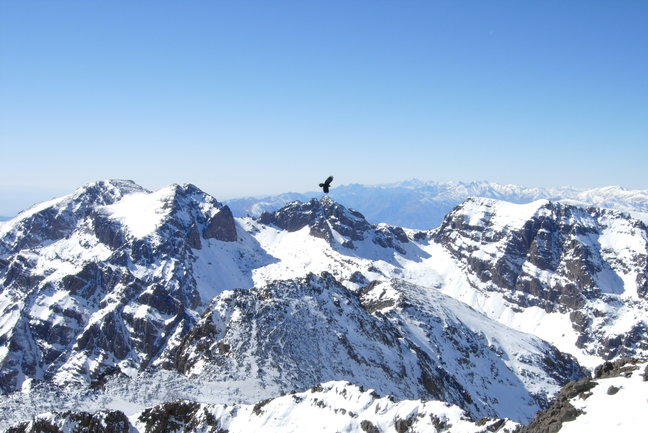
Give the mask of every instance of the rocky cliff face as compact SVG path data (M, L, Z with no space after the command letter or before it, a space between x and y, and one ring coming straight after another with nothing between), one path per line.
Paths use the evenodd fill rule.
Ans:
M94 212L97 206L104 206L112 204L120 200L127 195L135 193L145 193L149 191L130 181L114 180L91 183L77 190L72 194L37 205L32 208L21 213L9 223L4 224L0 230L0 255L14 254L22 250L37 248L49 242L53 242L70 235L84 219Z
M464 268L473 287L503 294L508 301L523 308L540 307L546 311L569 314L572 325L580 334L578 347L596 346L595 353L607 359L648 349L645 337L646 324L639 319L622 337L601 333L599 329L611 320L610 313L622 304L646 307L648 280L648 231L645 224L617 211L592 208L586 209L544 201L522 206L484 199L470 199L450 213L439 228L432 233L432 240L444 246Z

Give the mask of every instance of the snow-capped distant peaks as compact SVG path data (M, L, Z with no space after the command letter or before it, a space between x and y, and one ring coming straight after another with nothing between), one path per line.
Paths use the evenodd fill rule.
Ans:
M232 404L257 400L332 380L348 380L398 398L438 398L460 405L472 416L510 416L519 421L528 420L553 394L564 381L580 374L579 365L540 338L594 366L590 360L648 353L646 312L648 299L648 231L646 225L618 211L573 206L536 197L516 204L491 198L463 198L436 229L422 232L369 222L363 214L342 204L343 186L330 195L291 203L258 218L234 218L229 208L192 184L172 185L152 193L129 181L102 181L86 185L70 195L36 206L0 229L0 394L25 389L38 381L65 386L81 382L105 387L126 385L131 389L166 376L195 390L195 400L207 396ZM349 187L369 203L407 213L410 205L435 202L423 189L438 186L414 183L389 191ZM446 204L487 184L447 185ZM511 185L491 190L503 198L517 191ZM120 372L134 379L109 379ZM623 194L623 190L611 189L605 193ZM414 205L414 211L431 218Z
M627 190L621 187L605 187L586 190L572 187L550 188L531 188L508 184L499 184L487 181L465 182L443 182L414 180L380 185L349 184L336 187L333 196L337 202L359 211L372 223L382 222L393 225L415 229L431 229L437 227L449 211L469 197L485 197L521 204L528 203L541 199L564 202L584 207L594 206L625 211L642 220L648 222L648 190ZM271 212L294 200L307 201L313 195L292 193L262 198L249 198L228 200L227 204L231 207L235 216L258 216L264 211Z

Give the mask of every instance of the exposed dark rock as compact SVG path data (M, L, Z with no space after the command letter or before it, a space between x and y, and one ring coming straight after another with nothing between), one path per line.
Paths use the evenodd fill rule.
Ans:
M147 433L168 433L176 431L185 431L192 418L200 407L199 403L183 401L163 404L146 410L140 415L139 420L144 423Z
M209 347L212 342L218 338L219 334L219 330L214 325L212 315L206 315L199 325L193 327L182 341L177 351L174 363L174 367L181 373L186 373L191 366L190 360L193 352L205 353L209 351ZM227 346L229 348L227 343L219 341L219 347ZM220 349L218 354L225 354Z
M531 423L521 428L515 433L557 433L561 428L563 423L575 420L582 412L574 407L568 400L580 394L585 394L598 384L590 379L586 378L579 381L570 383L559 393L554 402L549 408L540 412L536 415Z
M631 357L633 358L624 358L612 362L608 361L601 365L597 366L594 370L594 379L602 379L621 376L628 377L636 370L640 368L636 365L639 361L638 358Z
M54 413L50 420L37 417L33 420L8 429L5 433L63 433L63 424L67 425L65 431L70 431L77 433L129 433L131 426L126 415L119 411L103 411L92 414L84 412L67 412ZM75 427L70 430L71 424Z
M439 418L439 417L431 413L430 417L433 425L437 431L437 432L441 433L450 430L451 426L453 425L446 420L446 419Z
M487 426L486 429L487 431L495 433L496 432L506 423L506 419L498 419L500 420L496 420Z
M612 362L606 362L594 369L594 379L586 378L567 384L559 393L549 408L539 412L531 423L518 429L515 433L557 433L562 426L563 422L572 421L583 413L568 402L575 397L586 399L591 395L591 390L598 385L597 379L604 379L622 376L629 377L639 368L638 364L646 361L638 358L626 358ZM614 395L622 388L612 385L606 391L608 395Z
M126 195L136 192L146 192L146 190L130 181L116 180L94 182L84 186L67 197L61 198L56 204L23 217L20 213L16 219L14 230L0 240L0 254L14 254L25 249L31 249L51 241L69 236L82 220L94 212L95 206L111 205Z
M365 295L373 291L383 283L383 282L376 280L371 282L367 285L360 289L360 298L364 307L368 312L373 314L375 312L383 309L392 307L396 305L396 300L390 298L380 299L370 298Z
M39 275L33 275L30 268L34 266L28 258L18 253L12 260L7 260L7 269L4 278L3 286L8 288L11 287L21 291L22 292L28 292L40 283L44 278Z
M507 301L524 308L539 307L548 312L568 313L579 336L576 345L608 360L631 355L648 349L648 343L644 337L648 330L643 323L638 323L632 331L618 336L600 335L591 326L589 303L594 299L615 302L603 292L618 290L613 286L622 284L621 280L605 282L611 287L599 287L598 276L603 273L614 276L619 272L631 269L636 273L640 297L648 286L648 260L641 254L621 263L602 246L598 239L608 227L610 220L627 220L628 216L613 210L585 209L563 204L547 202L539 206L535 213L518 228L494 222L503 211L496 201L485 199L469 199L448 214L439 228L431 232L432 239L441 244L458 260L465 264L471 279L483 289L500 292ZM639 234L647 228L636 220L633 229ZM552 277L538 275L538 270Z
M368 433L382 433L380 429L368 420L365 420L361 421L360 426L362 430Z
M209 221L203 235L207 239L213 238L221 241L232 242L236 241L237 239L236 225L231 211L228 206L223 206Z
M415 420L415 415L413 415L405 419L397 419L394 423L394 429L399 433L407 433L411 428Z
M9 353L0 366L1 392L10 392L20 387L20 380L36 378L47 381L78 356L92 358L93 362L84 363L90 370L79 369L70 373L97 385L116 362L125 361L135 369L144 369L155 361L157 367L171 366L177 346L168 346L170 337L179 338L192 326L201 300L192 271L195 257L191 251L202 247L201 232L212 238L228 241L237 240L235 223L228 209L192 185L174 185L158 196L160 220L151 234L135 235L122 219L117 218L104 206L115 204L127 194L146 191L129 182L111 181L92 184L32 215L19 221L0 239L2 254L19 251L12 255L3 255L0 265L0 290L15 290L18 308L23 308L13 330L0 337L0 344L9 348ZM41 246L70 240L78 254L54 257L53 263L63 263L75 271L46 282L44 278L58 270L42 268L43 261L35 255ZM104 250L108 247L109 256L98 261L91 250ZM140 274L146 267L164 270L158 273ZM91 260L84 260L84 250L88 250ZM26 247L35 248L27 253L18 250Z
M265 399L255 404L252 411L254 415L261 415L263 407L270 403L273 399Z
M323 392L324 390L321 384L317 384L310 388L310 391L314 393L319 392Z
M548 309L550 304L557 303L571 309L579 309L584 301L582 289L591 289L594 285L593 277L599 270L594 263L591 251L579 242L573 235L584 235L590 233L592 229L574 225L575 213L585 212L577 208L552 203L548 203L541 208L548 216L538 214L530 219L517 231L506 228L492 228L490 222L494 215L487 210L491 202L486 201L481 205L486 209L484 218L475 225L468 224L462 211L464 205L458 207L448 215L441 226L433 235L435 240L445 245L448 250L461 260L466 262L474 273L482 282L491 283L497 288L522 291L538 299L543 308ZM502 249L500 255L489 262L471 255L471 249L457 247L456 239L462 237L477 241L483 246L500 242ZM555 272L566 277L572 284L551 287L523 271L523 265L526 261L541 270ZM470 198L466 203L471 204Z
M125 235L120 225L117 221L111 220L107 216L100 213L95 213L91 221L94 233L98 240L110 248L115 250L125 243Z
M187 237L187 241L190 247L194 249L201 249L202 247L201 241L200 239L200 235L196 226L196 224L192 224L189 233Z
M479 378L463 378L456 368L448 368L438 361L439 356L433 347L451 347L464 354L465 372L471 371L471 363L480 363L486 355L493 369L508 369L491 350L483 347L484 337L457 323L454 336L448 335L434 328L450 329L436 322L436 316L432 311L421 312L419 304L414 304L419 292L411 292L411 297L392 295L415 288L395 286L396 282L371 283L357 293L347 289L328 274L291 280L272 282L266 286L224 293L215 298L196 324L182 340L176 355L176 369L189 376L198 368L208 368L209 374L219 378L226 375L227 380L254 380L263 386L279 388L283 390L305 389L336 377L344 377L356 384L374 388L381 395L391 394L398 398L421 398L438 399L458 404L472 413L495 415L471 385ZM580 374L574 359L543 348L543 357L520 362L533 363L534 368L551 369L552 380L559 384ZM406 313L424 321L429 328L420 329L435 342L425 349L402 322L410 318ZM540 404L547 396L535 395L528 397L529 404ZM393 284L384 300L379 295L382 284ZM368 381L367 377L400 378L395 380ZM388 311L378 311L389 303L398 307ZM513 373L508 371L506 375L514 383ZM384 303L374 305L369 299Z
M610 395L615 395L621 389L618 387L614 386L610 386L607 391L607 394Z
M357 271L351 275L350 280L352 282L361 285L366 285L370 282L369 281L361 272Z
M486 426L485 431L492 432L496 432L506 423L506 419L496 419L484 417L484 418L479 419L476 423L477 426Z

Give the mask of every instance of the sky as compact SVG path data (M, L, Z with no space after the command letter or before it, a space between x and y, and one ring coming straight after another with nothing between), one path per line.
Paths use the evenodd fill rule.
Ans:
M571 186L587 188L617 184L629 189L648 189L648 2L640 0L445 1L423 0L278 0L272 1L0 0L0 215L10 216L38 201L70 192L86 183L108 178L131 179L152 191L173 183L192 183L220 199L314 190L327 175L334 175L336 184L381 184L417 178L442 182L484 180L538 187Z

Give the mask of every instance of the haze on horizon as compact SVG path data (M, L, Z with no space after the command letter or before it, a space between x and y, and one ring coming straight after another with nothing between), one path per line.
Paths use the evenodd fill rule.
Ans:
M63 0L23 2L10 0L0 4L0 215L10 216L38 201L70 192L89 181L112 178L131 179L149 189L190 181L219 199L315 190L324 177L334 174L336 184L380 184L416 178L437 181L486 179L493 182L536 187L620 185L630 189L647 189L648 131L648 49L648 3L632 1L477 2L379 1L176 2L168 1L108 2Z

